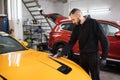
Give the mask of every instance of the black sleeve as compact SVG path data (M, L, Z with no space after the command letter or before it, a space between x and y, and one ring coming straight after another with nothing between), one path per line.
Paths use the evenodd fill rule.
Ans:
M71 35L70 39L68 43L63 49L61 53L61 55L68 54L70 54L73 47L77 40L78 33L77 35L78 30L77 32L76 29L77 28L74 28ZM78 26L77 25L77 27L78 27Z
M78 38L78 34L79 36L78 31L79 30L78 27L80 26L76 26L73 30L69 41L68 44L70 47L70 49L72 49Z
M64 48L69 50L73 50L72 49L78 38L78 27L80 26L75 26L75 27L72 32L70 39L68 43Z
M101 59L106 59L107 56L109 51L109 42L105 34L104 33L104 32L101 25L100 24L100 23L95 20L94 22L95 22L94 26L96 26L96 33L99 41L100 41L102 49L102 52Z

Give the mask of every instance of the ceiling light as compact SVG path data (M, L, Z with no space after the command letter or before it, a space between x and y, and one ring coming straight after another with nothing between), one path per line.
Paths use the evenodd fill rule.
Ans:
M109 8L105 8L103 9L92 9L88 10L88 13L91 13L89 14L94 13L103 13L110 12L110 9Z

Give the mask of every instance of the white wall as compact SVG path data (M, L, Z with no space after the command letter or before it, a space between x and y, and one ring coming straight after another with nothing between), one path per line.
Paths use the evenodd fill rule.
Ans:
M77 8L85 10L91 9L104 8L110 8L111 12L107 13L106 13L102 14L104 13L98 14L91 14L92 19L93 18L100 19L110 20L114 21L118 21L119 20L120 22L120 13L119 15L120 11L120 6L119 6L120 4L120 0L69 0L70 2L66 5L63 7L68 7L69 6L68 10L69 8L69 11L74 8ZM68 16L67 12L65 13L63 14L67 16Z
M45 13L51 13L55 12L55 8L54 3L48 0L38 0L38 2L41 6ZM23 16L23 21L26 21L28 19L32 19L32 17L26 8L24 4L22 4L22 12L23 10L22 14L23 12L22 18Z
M64 12L64 4L61 2L53 2L49 0L38 0L39 3L46 14L49 13L57 13L64 14L65 10ZM22 6L22 12L23 10L22 14L23 12L22 18L23 16L23 21L25 21L29 18L32 19L31 15L30 14L24 5L23 3Z
M51 13L55 12L55 8L54 3L48 0L38 0L38 1L45 13Z
M63 7L64 11L64 14L62 15L68 16L70 8L70 3L69 2L64 4L64 9Z
M68 16L69 13L71 9L76 8L82 9L85 10L91 9L106 8L110 8L111 12L107 13L95 14L91 14L92 19L93 18L100 19L109 20L116 21L120 21L120 13L119 15L120 11L120 8L119 3L120 5L120 0L68 0L68 1L67 3L57 2L56 3L49 0L38 0L40 5L41 5L44 10L45 13L56 13L56 12L66 16ZM23 19L28 18L32 17L30 16L28 12L27 14L25 8L23 8L23 15L24 15Z
M14 30L12 34L15 38L19 40L23 40L23 33L22 20L22 8L21 4L22 6L22 1L20 0L10 0L12 1L8 0L8 4L7 2L8 6L8 13L9 21L10 29L13 29Z
M63 15L65 11L64 10L64 3L60 2L57 2L54 4L55 8L55 12L58 13L62 14Z
M22 17L23 21L26 21L28 19L32 19L32 17L28 11L23 3L22 4Z
M64 3L60 2L55 2L48 0L39 0L39 4L40 4L45 13L57 13L64 14L65 10L64 12Z

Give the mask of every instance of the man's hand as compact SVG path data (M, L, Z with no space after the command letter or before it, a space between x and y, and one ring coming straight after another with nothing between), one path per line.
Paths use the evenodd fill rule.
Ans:
M100 62L100 66L103 67L106 65L106 59L101 59Z
M71 51L69 46L65 46L62 50L63 51L58 51L57 54L50 56L53 58L57 58L65 56L72 53L71 52Z
M64 56L60 53L58 53L54 55L50 55L51 58L58 58Z

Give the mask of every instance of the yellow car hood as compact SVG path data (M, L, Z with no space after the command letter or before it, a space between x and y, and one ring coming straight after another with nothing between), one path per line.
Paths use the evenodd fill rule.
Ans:
M58 58L60 59L53 58L49 58L49 54L42 52L37 51L30 49L29 50L21 51L12 52L8 53L0 54L0 80L6 79L11 80L91 80L89 76L85 73L83 69L76 64L69 60L64 58ZM71 70L70 72L69 70L69 72L65 74L60 71L59 70L60 67L64 66L62 67L67 66L72 69Z

